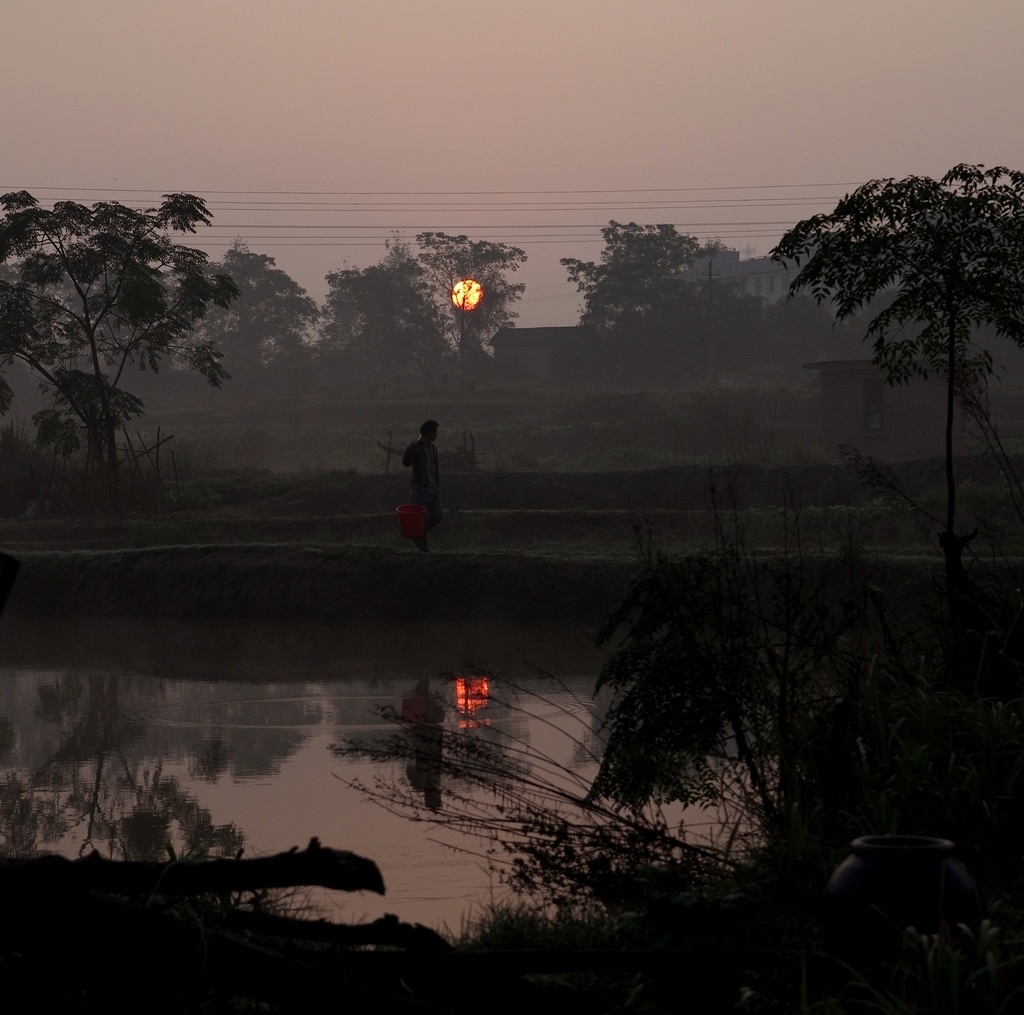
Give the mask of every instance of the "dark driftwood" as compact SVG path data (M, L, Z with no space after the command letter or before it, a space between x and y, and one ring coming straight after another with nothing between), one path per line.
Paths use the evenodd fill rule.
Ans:
M228 929L271 938L329 943L346 948L372 946L414 950L428 954L451 951L452 947L435 931L420 924L407 924L400 922L396 916L389 914L369 923L350 926L335 924L325 920L303 920L244 910L236 910L227 914L224 926Z
M0 896L4 901L4 919L0 923L0 964L12 985L30 985L45 1007L95 1003L113 1011L128 998L138 1001L138 984L144 984L145 1008L153 1012L180 1010L181 999L218 995L247 997L299 1010L320 1010L338 1000L348 946L427 947L436 950L445 943L428 928L404 926L394 917L360 927L334 927L326 922L282 918L225 907L217 898L237 892L316 885L335 890L385 892L381 874L374 862L349 852L325 848L314 838L307 848L265 858L155 863L108 861L96 854L74 861L56 856L0 861ZM374 985L350 982L348 998L369 997Z
M354 926L291 918L226 905L217 897L247 890L314 885L345 891L385 891L380 872L371 861L348 852L324 848L314 838L306 849L253 860L180 861L166 864L107 861L95 855L77 862L55 857L0 862L0 897L4 902L4 918L0 923L0 964L8 991L31 993L40 1010L172 1013L242 997L273 1007L274 1012L448 1012L454 1015L477 1015L483 1002L490 1015L563 1007L581 1011L579 990L554 980L531 981L530 974L588 973L629 983L640 973L665 982L703 985L716 994L702 1010L724 1010L721 994L734 981L736 968L749 968L755 957L741 951L551 951L531 949L483 952L458 951L427 927L403 924L393 916ZM607 1010L607 998L598 993L599 1011Z
M120 895L170 895L216 893L286 887L317 886L344 891L368 890L384 895L383 879L375 863L354 853L325 848L314 838L304 852L297 849L265 858L250 859L193 861L189 860L164 863L109 861L95 853L83 859L73 861L55 856L0 862L0 891L5 897L14 894L64 893L88 890Z

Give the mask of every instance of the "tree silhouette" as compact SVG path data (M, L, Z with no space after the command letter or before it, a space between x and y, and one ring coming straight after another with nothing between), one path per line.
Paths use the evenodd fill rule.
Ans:
M617 332L624 334L633 332L638 324L651 316L662 301L665 279L689 265L700 246L694 237L680 234L673 225L641 225L611 221L601 231L605 244L599 264L565 257L559 262L567 269L569 278L583 295L585 307L579 324L592 326L601 333Z
M457 354L460 383L465 381L467 362L498 329L511 325L518 315L512 308L525 289L525 284L509 282L507 275L516 271L527 255L520 248L490 241L470 241L466 235L452 236L439 232L425 232L417 235L416 241L421 249L418 259L432 288L434 299L445 314L446 330L450 344ZM482 285L485 297L473 311L465 311L455 306L450 299L455 283L464 279L474 279Z
M323 315L317 354L329 370L339 365L350 378L370 385L382 392L395 383L427 383L439 371L447 349L444 334L444 319L422 265L414 258L408 245L400 241L387 243L387 253L380 263L363 269L349 268L326 275L329 291Z
M211 306L227 307L238 291L226 275L209 276L204 252L175 243L172 233L191 233L211 220L203 200L190 194L167 194L159 207L136 211L115 202L99 202L90 207L66 200L45 211L31 194L21 190L0 196L0 262L16 261L17 278L0 277L0 363L20 359L53 395L53 408L36 417L46 438L69 449L77 444L77 428L85 430L90 461L96 470L105 469L112 491L116 490L118 470L117 429L142 412L142 401L121 386L128 368L157 372L165 359L172 358L197 371L216 387L226 376L214 343L197 335L194 328Z
M613 375L639 385L672 376L687 377L700 357L692 346L705 322L701 322L699 309L705 303L696 290L677 278L701 249L696 238L679 233L673 225L640 225L634 222L623 224L613 220L601 231L605 244L599 263L563 257L560 261L585 301L579 324L593 329L597 336L595 349L588 350L588 361L598 365L598 375ZM689 328L681 323L687 318Z
M782 238L772 257L801 267L790 287L791 294L807 289L819 303L830 302L839 321L855 316L880 294L890 289L893 297L868 315L865 338L873 340L873 361L883 369L890 385L937 374L946 383L945 466L947 491L945 525L938 537L944 557L949 606L958 655L964 649L963 636L975 603L961 555L975 534L956 533L956 488L953 469L953 426L957 397L984 388L994 368L991 354L975 342L978 329L991 324L998 336L1024 346L1024 172L960 164L937 180L918 176L870 181L840 201L835 210L800 222Z
M235 381L251 388L267 377L275 391L281 388L280 375L282 368L300 364L312 328L320 314L316 303L298 283L277 266L274 258L250 251L245 243L237 240L219 263L211 266L211 272L218 272L230 277L239 290L238 298L226 307L212 309L203 323L203 334L221 350L225 368Z

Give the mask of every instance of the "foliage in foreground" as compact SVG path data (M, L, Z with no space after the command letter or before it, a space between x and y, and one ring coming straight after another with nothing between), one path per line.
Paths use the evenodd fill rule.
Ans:
M972 966L944 963L968 1011L995 1011L1020 986L1013 971L1024 957L1016 942L1024 925L1024 885L1016 846L1024 829L1024 724L1019 693L987 698L950 680L944 668L948 631L942 596L928 590L874 587L856 555L825 555L801 548L797 532L789 556L766 558L743 550L741 531L723 525L717 550L671 555L643 542L639 572L600 635L609 653L600 681L601 729L579 728L575 755L589 764L563 769L510 734L469 730L449 735L437 773L441 793L430 809L412 786L397 778L366 789L388 807L449 829L479 833L489 842L487 860L519 897L563 918L585 911L603 913L620 939L640 947L705 948L742 960L746 1010L774 1011L804 996L805 1010L860 1011L870 1002L896 1013L915 975L925 976L949 942L934 943L916 959L908 955L903 985L873 999L852 973L839 981L820 977L820 890L856 835L893 833L951 838L990 902L999 902L999 933L987 932ZM976 637L1004 667L1013 667L1020 633L1013 580L986 590L1005 606ZM418 746L396 714L399 730L391 741L340 747L416 763ZM811 1007L846 992L835 1008ZM994 987L978 986L991 967ZM761 959L737 956L748 945Z

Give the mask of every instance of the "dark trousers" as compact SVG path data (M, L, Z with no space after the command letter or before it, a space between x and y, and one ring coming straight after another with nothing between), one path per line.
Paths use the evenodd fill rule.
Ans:
M423 487L418 485L413 487L412 496L412 503L423 505L427 508L425 524L428 531L442 521L442 508L439 488Z

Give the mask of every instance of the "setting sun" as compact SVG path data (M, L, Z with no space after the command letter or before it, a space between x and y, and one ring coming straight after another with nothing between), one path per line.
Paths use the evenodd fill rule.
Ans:
M482 285L478 281L471 279L459 280L453 287L451 294L451 300L456 307L464 311L470 311L476 308L483 298L484 292Z

